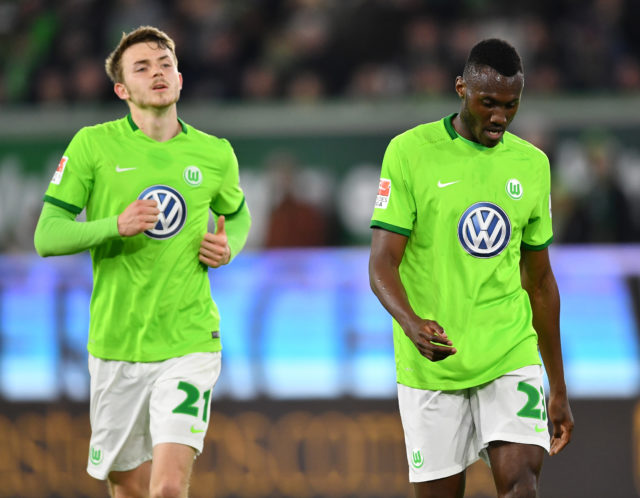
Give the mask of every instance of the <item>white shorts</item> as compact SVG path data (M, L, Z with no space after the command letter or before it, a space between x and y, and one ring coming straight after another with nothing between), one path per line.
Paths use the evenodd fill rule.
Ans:
M153 447L160 443L179 443L193 447L199 455L202 450L204 438L208 426L212 390L219 376L221 367L221 352L209 353L195 353L159 362L139 363L105 360L89 355L90 389L90 418L92 431L87 471L93 477L103 480L107 478L110 472L131 470L152 458Z
M542 369L540 365L531 365L512 371L484 385L456 391L433 391L417 389L398 384L399 407L405 436L410 482L430 481L458 474L481 457L488 463L487 447L491 441L504 441L541 446L548 451L550 443L542 378Z

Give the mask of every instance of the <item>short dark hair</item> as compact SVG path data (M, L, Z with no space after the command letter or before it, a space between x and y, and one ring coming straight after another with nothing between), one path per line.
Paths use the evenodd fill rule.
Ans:
M115 83L119 83L123 82L123 75L121 63L122 55L126 49L135 44L144 42L147 43L155 43L161 48L169 49L177 65L177 58L175 52L175 43L166 33L152 26L141 26L127 34L124 32L117 47L111 53L105 61L105 67L108 77Z
M464 73L467 74L470 69L480 66L488 66L504 76L511 77L519 72L523 72L523 68L521 59L515 48L510 44L503 40L495 38L483 40L476 44L471 50L464 68Z

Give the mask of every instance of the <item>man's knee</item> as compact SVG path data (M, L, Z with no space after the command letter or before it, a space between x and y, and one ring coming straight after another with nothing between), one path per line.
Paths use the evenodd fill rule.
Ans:
M535 498L539 495L537 493L538 484L536 476L531 474L513 482L504 489L498 489L498 498Z
M151 494L151 498L186 498L187 494L187 485L174 480L164 480L152 485Z
M139 467L131 471L117 472L115 471L110 473L107 482L108 487L111 498L148 498L149 494L149 463L146 462Z

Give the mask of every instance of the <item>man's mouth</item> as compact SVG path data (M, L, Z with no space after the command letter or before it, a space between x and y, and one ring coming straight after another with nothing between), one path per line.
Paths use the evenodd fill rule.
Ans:
M500 128L492 128L490 129L485 129L485 134L492 140L499 140L502 136L504 133L504 129Z
M152 86L152 90L163 90L168 88L168 85L165 83L157 83Z

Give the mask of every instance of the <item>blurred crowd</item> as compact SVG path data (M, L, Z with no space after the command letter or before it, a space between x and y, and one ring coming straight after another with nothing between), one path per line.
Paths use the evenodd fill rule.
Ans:
M104 71L104 60L123 33L147 23L165 29L176 41L179 67L184 77L183 100L217 102L295 101L309 103L337 100L452 97L454 77L461 72L469 48L479 39L490 36L504 37L516 46L524 59L527 94L631 94L640 92L640 1L634 0L300 0L9 0L0 3L0 105L51 107L97 106L117 101ZM379 174L379 164L354 164L337 176L331 165L313 163L287 149L275 151L260 164L242 164L242 182L255 219L248 246L271 247L367 244L370 237L369 221ZM514 131L549 154L552 163L555 241L562 243L619 243L640 241L640 151L635 135L620 141L615 131L598 130L589 122L578 135L559 137L540 126L517 128L522 122L516 119ZM42 179L24 175L13 157L0 158L0 250L32 250L32 235L50 172L46 164Z
M0 102L13 103L90 103L111 102L114 98L103 69L104 60L123 32L148 23L165 29L177 42L179 66L185 80L183 99L258 101L276 99L315 101L330 98L383 98L450 95L453 78L459 73L469 49L480 37L499 36L511 41L520 51L525 62L527 92L631 92L640 89L640 32L635 25L640 17L640 2L634 0L389 0L115 0L10 0L0 3Z

